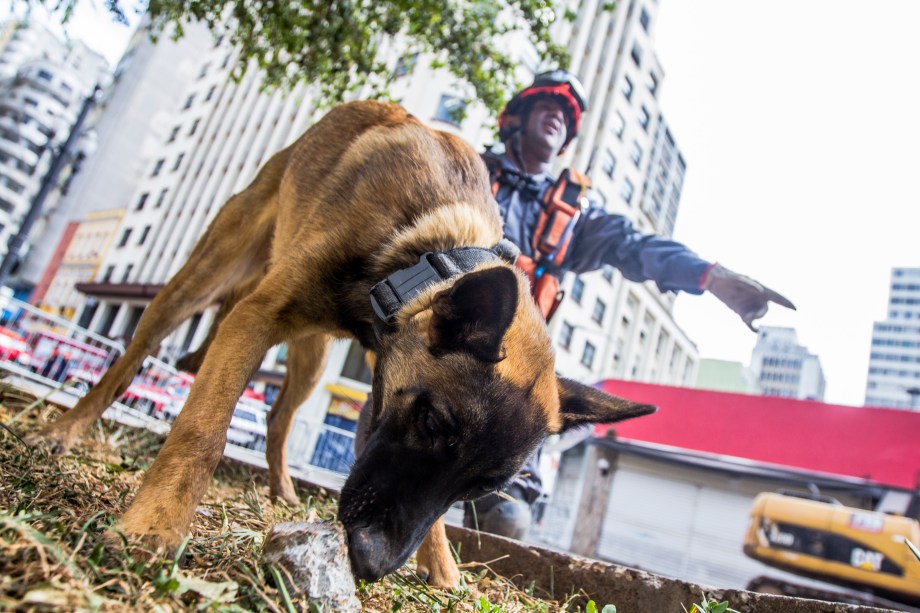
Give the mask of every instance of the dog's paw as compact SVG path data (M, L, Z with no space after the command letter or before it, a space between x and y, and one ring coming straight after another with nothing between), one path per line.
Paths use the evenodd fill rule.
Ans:
M43 450L49 453L60 455L66 453L72 448L75 443L75 438L62 433L57 432L52 426L42 431L27 436L23 439L26 444L33 448Z
M460 571L454 562L445 568L435 566L432 569L425 565L419 564L416 570L416 575L430 586L442 589L448 589L459 588L461 581Z
M181 543L177 543L172 539L165 539L155 534L132 534L123 532L120 528L116 529L111 528L102 533L100 540L105 548L110 552L129 555L132 559L148 561L152 560L173 558Z
M270 496L272 500L282 500L292 506L298 506L302 503L297 495L290 477L286 479L279 479L276 483L274 480L270 480L269 488L270 492Z

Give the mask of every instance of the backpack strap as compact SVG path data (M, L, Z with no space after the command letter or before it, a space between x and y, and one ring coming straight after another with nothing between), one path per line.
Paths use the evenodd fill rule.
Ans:
M572 168L567 168L562 173L553 187L546 191L542 204L542 210L533 240L534 253L538 255L539 260L549 259L557 268L561 266L565 258L575 224L584 205L584 197L590 185L590 181L586 176Z

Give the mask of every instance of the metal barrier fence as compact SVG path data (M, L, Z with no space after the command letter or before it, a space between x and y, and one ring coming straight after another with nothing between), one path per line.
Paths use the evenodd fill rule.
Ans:
M55 402L71 407L98 381L109 366L125 352L122 344L80 327L72 322L55 316L22 301L11 298L0 304L0 370L6 371L14 384L27 388L38 396L55 393ZM136 427L145 427L157 432L166 432L184 405L194 378L153 357L148 357L126 391L106 412L105 417ZM244 396L238 402L227 433L227 455L251 464L265 466L263 453L266 445L268 404ZM342 480L354 461L353 432L322 423L314 433L297 427L305 438L316 441L306 470L319 469L324 482L335 483Z

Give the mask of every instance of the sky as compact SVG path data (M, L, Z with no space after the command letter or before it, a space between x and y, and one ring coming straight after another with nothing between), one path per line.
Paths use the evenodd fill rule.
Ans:
M769 3L735 0L660 0L654 47L665 72L660 97L663 112L688 165L675 236L705 258L748 275L787 296L798 306L795 312L774 306L761 323L795 328L800 342L820 359L827 382L825 401L855 406L863 403L873 322L886 316L891 267L920 267L920 104L920 35L920 1L878 0L872 4L854 0L774 0ZM678 297L674 318L698 347L701 357L749 363L756 337L712 295L684 296ZM68 29L115 64L130 35L129 28L111 23L100 1L82 0ZM0 0L0 20L9 13L10 0Z
M660 98L661 108L688 166L674 237L703 256L772 287L797 304L796 312L773 306L762 324L796 328L800 343L820 359L826 379L825 402L863 405L873 322L886 318L891 267L920 267L920 35L920 1L884 0L868 3L851 0L774 0L768 3L732 0L661 0L655 37L656 52L665 72ZM698 346L701 356L747 363L757 337L708 293L702 297L680 296L673 317Z

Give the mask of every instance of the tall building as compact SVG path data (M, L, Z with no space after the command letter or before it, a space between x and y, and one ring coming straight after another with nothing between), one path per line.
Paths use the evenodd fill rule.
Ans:
M800 345L795 330L791 328L762 326L759 331L757 341L752 352L751 368L757 379L764 395L778 396L799 399L823 401L825 390L825 378L818 357L808 352L805 347Z
M47 273L35 287L32 297L32 303L53 314L72 320L81 309L89 316L91 309L82 309L87 298L77 290L77 285L91 281L97 277L102 263L113 243L125 212L124 208L89 212L83 220L70 222L47 269ZM85 319L77 322L80 326L90 323Z
M598 199L608 211L629 217L641 232L672 236L686 165L660 108L659 97L665 73L653 50L659 3L634 0L617 3L614 12L603 1L569 3L578 16L572 24L561 20L554 26L561 41L567 41L572 70L580 77L589 93L589 111L578 139L561 164L586 169ZM578 276L571 275L562 286L567 296L550 325L557 348L557 368L569 376L588 382L616 378L677 385L693 385L697 375L699 356L696 346L671 317L675 295L660 293L653 283L637 284L624 279L619 273L610 269Z
M111 336L130 336L150 298L181 266L206 227L231 195L245 188L269 157L299 136L319 116L309 86L303 84L290 92L264 91L259 72L250 69L239 81L230 77L238 62L234 49L219 41L205 48L182 54L166 74L183 77L150 130L136 141L145 143L140 175L136 178L122 225L93 282L78 287L90 297L78 317L94 331ZM658 3L633 0L607 12L605 2L586 2L574 24L560 19L554 27L559 41L569 46L574 70L588 87L590 108L580 137L558 165L588 168L597 197L608 210L629 216L645 232L672 228L685 165L658 107L657 97L664 74L653 53L651 36ZM660 294L651 284L630 283L611 269L565 280L568 296L550 328L557 346L558 370L571 377L590 382L613 376L661 383L690 384L696 379L698 350L671 318L673 296ZM398 41L384 41L379 51L393 68L395 79L389 94L430 126L458 134L478 148L494 140L495 132L481 103L466 103L473 93L426 57L405 53ZM298 457L311 448L317 425L336 411L344 415L371 387L361 348L345 342L335 344L316 391L299 413L290 456ZM162 344L160 357L172 361L202 342L217 310L215 305L189 319ZM274 399L283 380L286 350L282 345L270 350L255 380L269 403ZM541 69L531 48L512 37L506 45L520 62L522 82ZM659 176L664 183L660 209L644 205L646 192ZM83 179L97 181L103 174L87 173ZM305 441L298 440L298 432L307 432ZM155 56L162 42L150 50Z
M210 35L203 27L189 27L181 41L173 41L167 31L154 46L142 24L134 34L114 72L112 83L97 105L98 114L93 129L99 145L95 153L84 161L80 172L73 177L59 207L64 213L51 218L58 225L70 221L88 221L93 228L91 233L101 239L97 254L103 254L102 244L108 244L109 238L99 232L100 222L95 212L108 211L101 218L111 220L114 209L142 209L155 203L139 199L135 192L138 184L149 171L149 160L158 153L172 126L171 116L175 102L188 83L198 77L197 62L191 60L214 45ZM36 291L53 284L57 290L47 295L34 295L32 302L70 312L81 312L87 297L77 292L67 292L60 289L70 281L84 282L94 280L83 276L91 269L96 279L96 269L85 264L79 265L80 274L71 266L62 273L65 279L55 280L55 259L50 256L57 244L47 238L36 246L35 252L23 266L22 277L29 280L48 279L47 283L38 283ZM95 297L88 297L90 309L97 301ZM101 269L98 276L103 276L106 269Z
M44 27L31 21L6 24L0 36L0 169L0 255L6 253L9 238L17 232L42 184L55 152L68 138L86 98L91 95L97 85L104 86L110 81L108 62L81 42L63 42ZM25 260L9 284L26 293L35 285L69 221L66 212L60 205L60 192L56 191L48 198L41 214L31 229L29 240L30 249L23 256ZM85 133L77 144L66 175L59 177L62 189L66 189L73 166L95 149L96 145L91 133ZM29 260L34 261L41 245L52 245L44 255L44 262L32 275L25 275Z
M893 268L891 278L887 319L874 323L865 397L865 405L920 410L920 268Z

